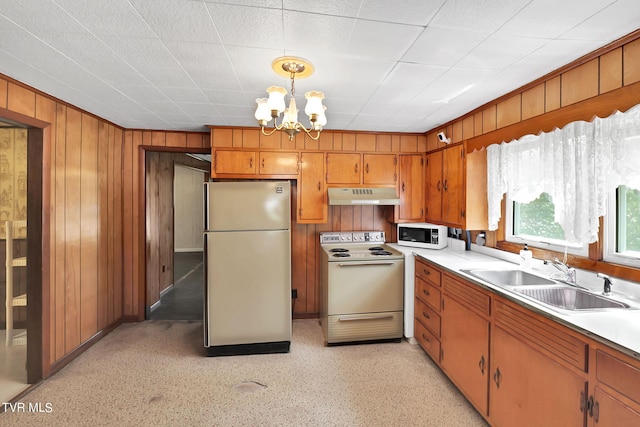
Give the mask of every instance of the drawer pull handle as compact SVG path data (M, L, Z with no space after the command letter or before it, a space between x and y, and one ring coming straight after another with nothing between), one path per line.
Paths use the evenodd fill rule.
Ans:
M424 289L423 288L423 293L427 296L431 295L430 294L428 290Z
M424 334L422 334L423 341L424 339L426 342L430 342L429 338Z
M483 354L479 362L479 367L481 371L481 374L484 376L485 361L484 356Z
M423 269L423 273L426 275L430 275L430 271L429 271L425 269Z
M370 320L376 320L391 319L394 317L391 315L383 315L379 316L371 316L349 317L341 317L337 319L340 321L349 321Z
M424 318L430 319L430 317L428 313L424 311L422 313Z

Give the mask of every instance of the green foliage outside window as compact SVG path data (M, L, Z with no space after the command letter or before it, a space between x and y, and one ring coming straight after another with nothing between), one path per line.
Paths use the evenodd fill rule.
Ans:
M621 253L628 252L640 252L640 191L621 186L618 190L618 226L617 251Z
M514 227L513 234L517 236L522 235L534 236L558 240L564 240L564 232L559 223L554 221L554 206L550 197L547 193L543 193L538 199L526 204L514 202Z

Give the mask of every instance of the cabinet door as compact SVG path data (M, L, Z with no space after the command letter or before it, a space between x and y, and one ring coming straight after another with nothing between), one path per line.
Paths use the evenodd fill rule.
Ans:
M260 175L279 175L277 176L287 175L296 176L298 173L298 153L294 152L277 152L260 152L260 156L259 171Z
M442 217L443 221L449 224L461 227L464 225L464 156L464 149L462 145L448 148L443 151L443 167L442 171L443 177L443 190L444 188L442 207Z
M326 184L340 184L344 185L353 184L360 184L362 172L361 163L361 155L358 153L327 153L326 158Z
M442 347L441 362L443 368L452 380L483 415L487 415L488 403L488 397L487 393L489 373L489 321L483 318L449 296L443 295L443 302L441 332L441 343Z
M300 154L300 170L297 199L298 214L297 219L299 223L323 223L327 221L327 209L326 192L324 182L324 154L316 152L308 152Z
M400 155L400 178L399 185L400 205L396 207L396 222L407 222L411 221L415 222L424 221L425 205L424 176L424 157L420 154L412 154L410 155Z
M223 174L234 174L251 175L256 174L256 152L252 151L224 150L216 150L213 154L214 158L212 168L212 172L214 175Z
M374 185L395 185L397 181L397 156L394 154L364 154L363 157L364 168L363 175L363 184Z
M581 396L587 395L587 383L583 377L556 363L519 339L498 326L493 328L493 344L491 366L489 417L491 424L497 426L515 426L520 425L543 426L581 426L586 424L586 411L581 410Z
M601 427L636 426L640 425L640 412L624 404L619 400L608 394L596 386L594 394L594 406L590 412L590 425Z
M439 222L442 220L442 193L443 189L442 184L443 156L443 151L438 151L427 155L426 166L426 221Z

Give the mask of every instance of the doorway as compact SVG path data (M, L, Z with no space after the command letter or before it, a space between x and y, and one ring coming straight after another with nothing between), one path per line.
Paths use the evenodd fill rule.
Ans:
M41 129L24 127L16 123L2 121L0 127L0 252L3 259L0 278L0 291L3 303L0 309L0 361L0 396L3 402L8 402L42 377L42 188L42 152L43 142Z
M156 152L146 151L145 156L146 196L147 263L146 276L146 320L203 320L203 262L202 225L203 199L202 184L209 178L210 164L206 156L194 154L169 152Z

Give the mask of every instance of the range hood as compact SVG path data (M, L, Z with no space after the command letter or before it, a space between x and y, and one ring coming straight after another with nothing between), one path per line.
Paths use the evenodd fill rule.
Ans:
M400 205L400 200L396 192L395 188L328 188L329 205Z

